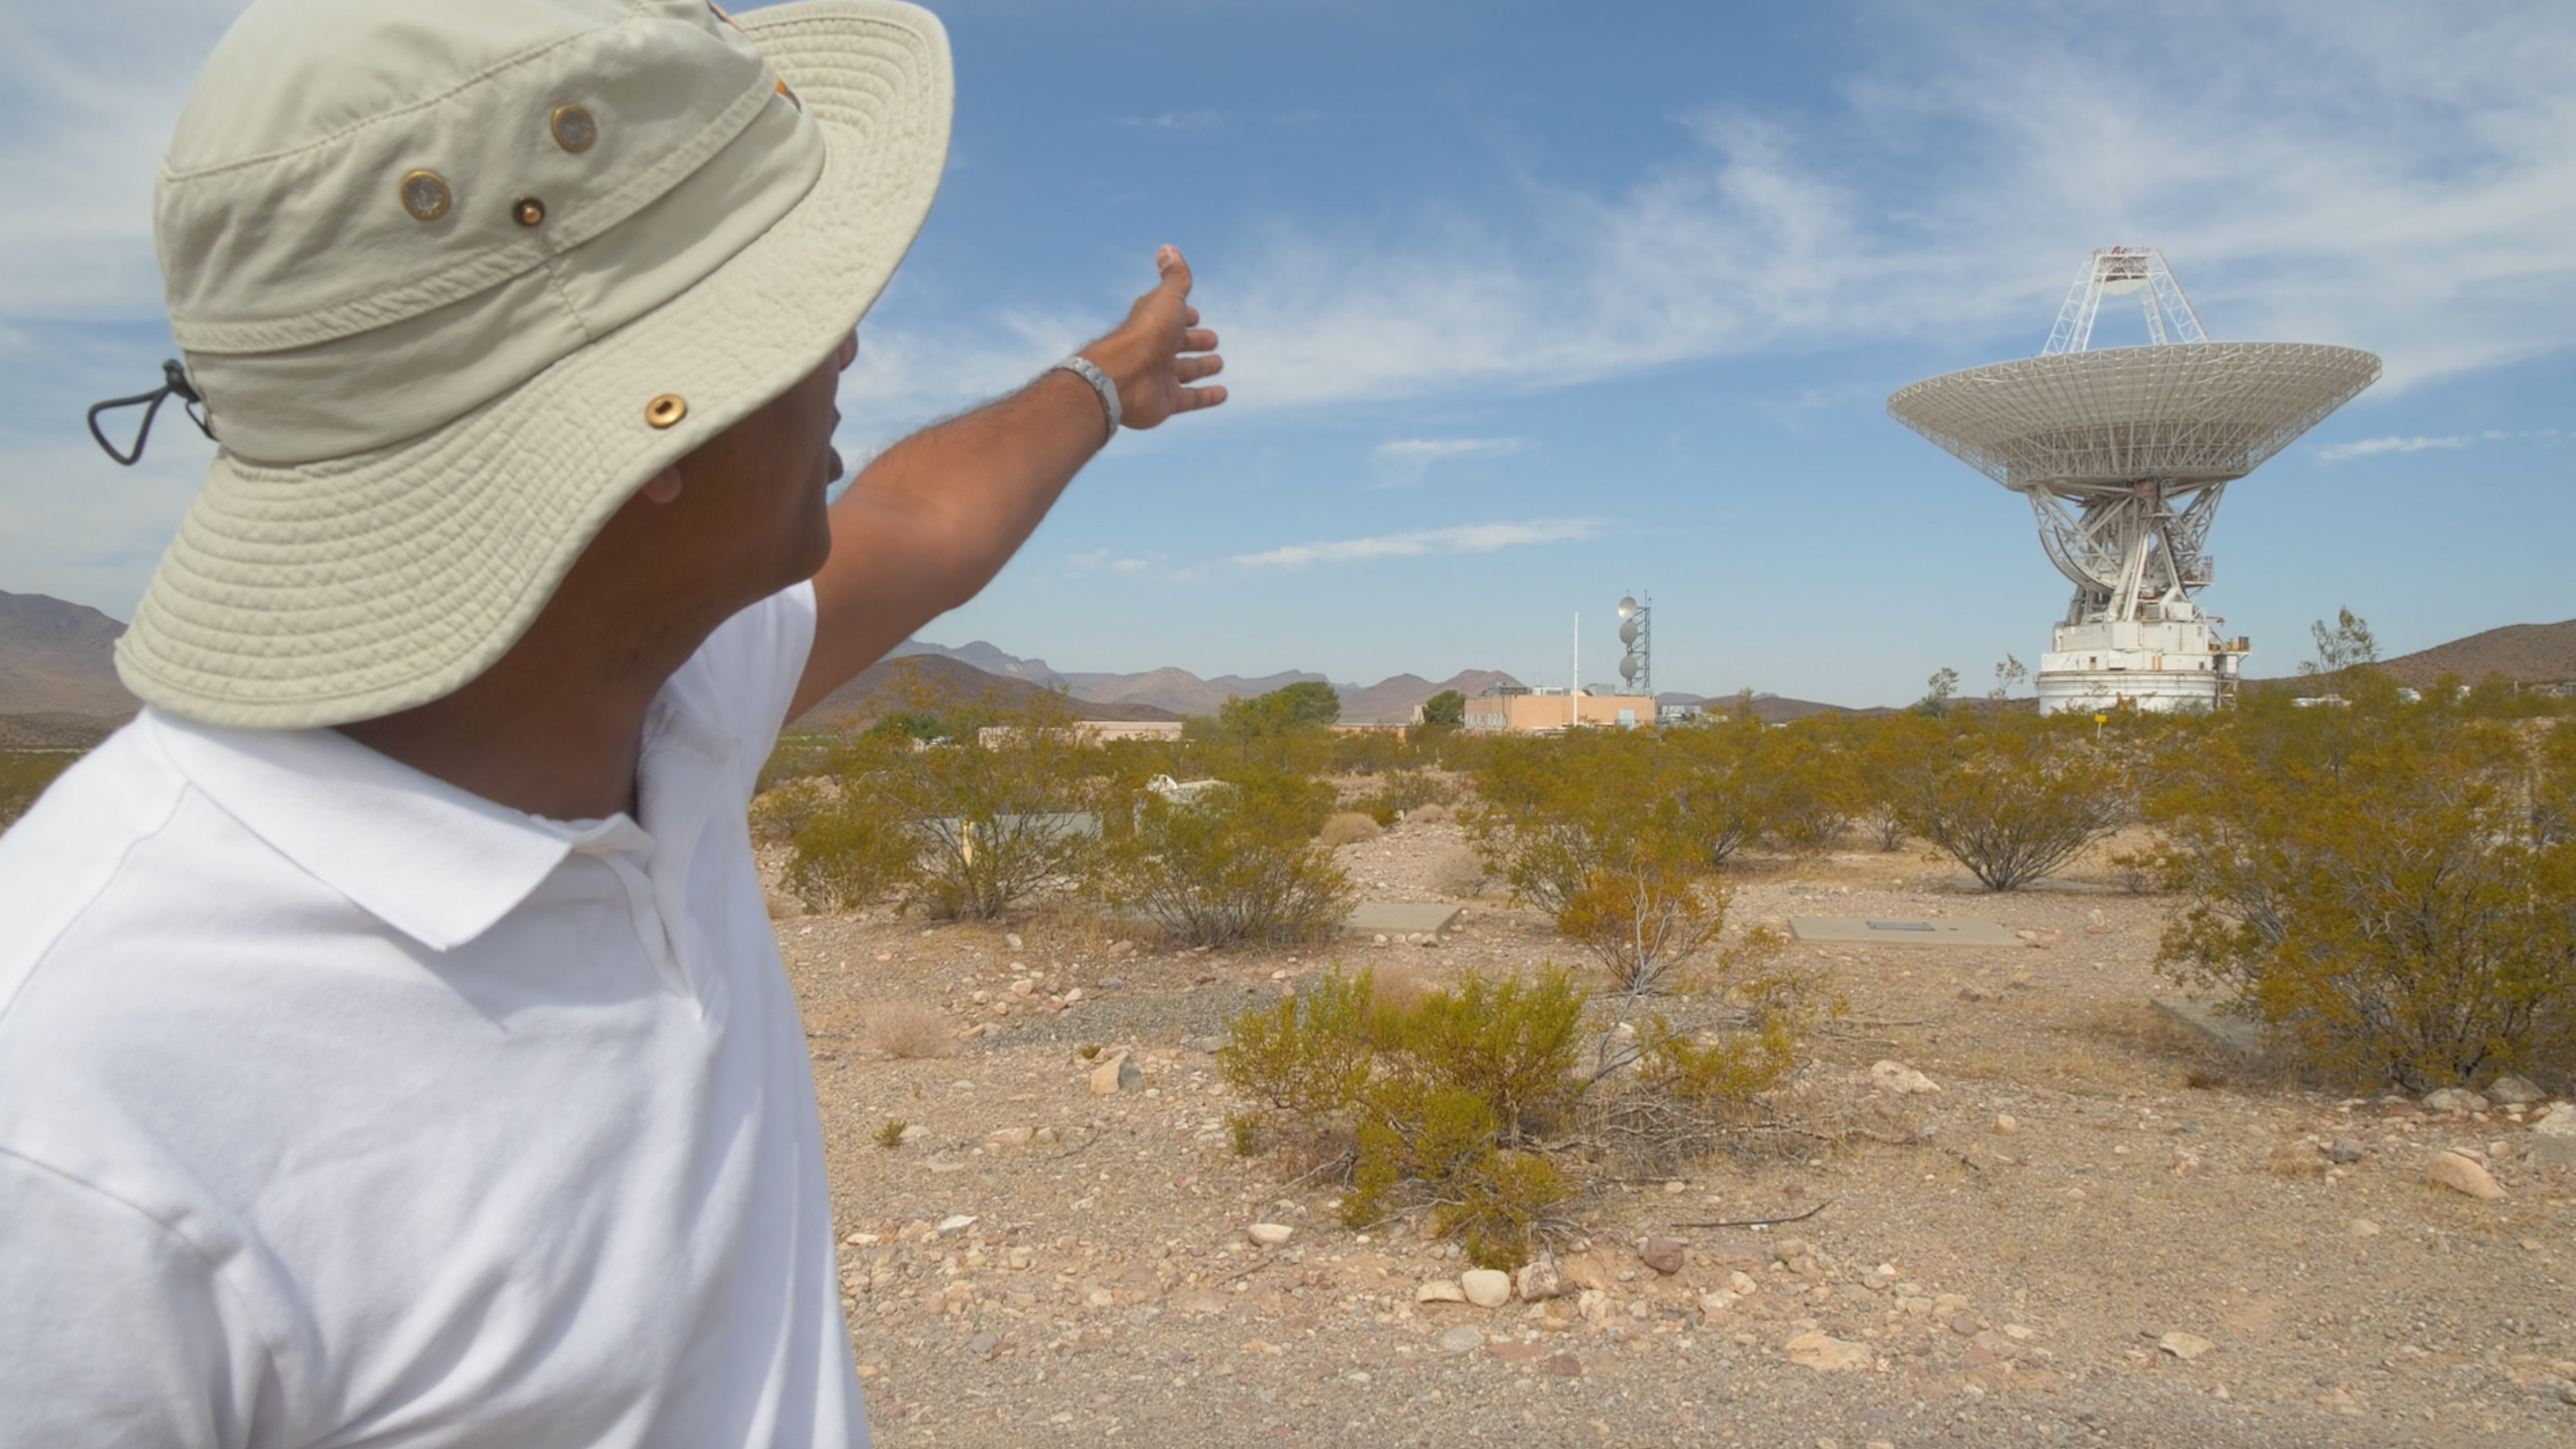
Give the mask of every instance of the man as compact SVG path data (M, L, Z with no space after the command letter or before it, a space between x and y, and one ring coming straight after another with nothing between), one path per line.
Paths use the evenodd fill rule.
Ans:
M925 216L944 155L950 91L945 36L927 13L885 0L808 0L731 19L691 0L258 0L218 45L183 112L155 197L173 331L222 449L119 648L120 672L149 706L0 840L0 1444L849 1445L868 1437L840 1313L813 1084L745 836L747 795L780 724L990 579L1108 436L1224 400L1176 251L1121 327L1015 395L891 447L828 510L835 383L863 314Z

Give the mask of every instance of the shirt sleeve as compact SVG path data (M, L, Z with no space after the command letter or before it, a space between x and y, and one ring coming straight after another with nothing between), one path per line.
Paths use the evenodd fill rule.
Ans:
M798 584L747 607L717 628L697 654L719 718L743 746L744 787L747 791L774 746L810 655L816 629L817 607L811 583Z
M77 1449L81 1446L235 1446L252 1444L259 1419L277 1412L272 1358L219 1284L215 1266L170 1230L124 1202L15 1154L0 1150L0 1445L8 1449Z

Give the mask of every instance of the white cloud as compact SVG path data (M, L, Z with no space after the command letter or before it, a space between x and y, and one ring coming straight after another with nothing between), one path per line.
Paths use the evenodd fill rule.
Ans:
M1487 523L1280 547L1261 553L1235 556L1229 562L1250 567L1300 567L1308 564L1447 554L1483 554L1514 546L1580 540L1596 536L1604 524L1597 519L1546 519L1515 523Z
M2576 319L2576 148L2576 9L2544 2L2461 10L2384 3L2289 10L1986 6L1883 10L1884 61L1842 85L1849 112L1803 128L1741 114L1700 118L1689 154L1616 194L1530 184L1514 206L1484 217L1424 216L1392 231L1278 230L1243 279L1209 306L1227 327L1237 398L1254 409L1581 382L1688 360L1934 334L1992 338L2000 351L2037 350L2063 288L2093 245L2162 245L2215 335L2347 342L2384 353L2388 389L2565 347Z
M2559 436L2557 428L2520 431L2490 430L2478 433L2431 436L2421 435L2380 437L2320 447L2314 450L2319 460L2328 463L2386 454L2405 454L2434 449L2463 449L2487 442L2534 438L2555 438Z
M1421 482L1433 464L1463 459L1505 457L1536 447L1535 443L1523 438L1492 438L1398 439L1379 444L1369 453L1369 464L1383 486L1407 486Z

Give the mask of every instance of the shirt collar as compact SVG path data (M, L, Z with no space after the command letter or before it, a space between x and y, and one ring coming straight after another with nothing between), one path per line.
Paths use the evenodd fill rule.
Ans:
M476 939L519 905L573 851L577 832L477 796L364 747L333 730L245 731L203 725L148 708L144 712L175 766L220 808L298 867L403 934L442 952Z

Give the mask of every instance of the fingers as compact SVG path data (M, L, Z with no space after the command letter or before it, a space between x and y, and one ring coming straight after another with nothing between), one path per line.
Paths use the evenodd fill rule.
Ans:
M1189 352L1213 352L1219 347L1218 334L1211 329L1194 329L1183 332L1178 351Z
M1224 364L1222 357L1211 355L1182 357L1175 362L1175 378L1183 384L1193 383L1222 371Z
M1210 385L1203 387L1191 387L1178 390L1173 408L1175 414L1216 406L1227 400L1227 389L1221 385Z

